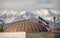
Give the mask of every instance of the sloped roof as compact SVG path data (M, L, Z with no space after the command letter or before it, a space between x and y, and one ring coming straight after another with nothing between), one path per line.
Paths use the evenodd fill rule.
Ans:
M32 20L20 20L22 21L18 21L12 24L7 28L3 31L5 32L41 32L42 31L39 24L36 22Z

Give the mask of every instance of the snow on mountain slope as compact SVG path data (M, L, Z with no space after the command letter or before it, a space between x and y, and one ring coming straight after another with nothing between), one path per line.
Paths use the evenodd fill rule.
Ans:
M0 20L2 18L3 19L5 23L9 23L15 21L25 19L31 19L29 18L34 17L36 19L38 19L38 16L40 16L47 20L54 21L52 19L54 18L51 16L56 15L55 14L54 15L55 11L50 10L52 14L52 15L50 13L48 9L41 9L39 10L34 10L29 12L25 11L21 11L11 10L6 10L0 11ZM56 11L58 12L60 11ZM56 13L58 14L60 13Z
M1 14L0 13L0 18L2 21L2 18L5 23L9 23L14 22L16 18L24 13L24 11L20 13L22 14L18 15L20 14L16 11L8 10L4 10L0 12Z
M33 11L33 13L37 14L35 15L46 17L44 16L48 15L48 10L42 9L40 10Z
M57 19L56 22L56 26L57 24L58 23L60 22L60 19L57 18L60 18L60 11L57 11L55 14L55 10L53 10L51 11L52 10L48 11L50 10L45 9L41 9L39 10L33 10L29 12L28 10L28 12L26 11L14 10L3 10L1 11L0 9L0 20L3 20L5 23L6 26L9 22L9 24L14 22L26 19L31 19L36 21L37 23L39 20L38 16L39 17L40 16L45 19L49 21L51 26L52 24L53 26L53 16L55 15ZM57 14L57 12L58 12L58 13ZM56 27L56 28L57 28L58 27Z
M52 21L53 17L50 15L49 10L45 9L43 9L34 11L33 12L35 15L43 17L44 19Z
M60 10L51 10L52 13L56 14L60 14Z
M0 16L3 16L7 11L6 10L2 11L4 10L0 10Z
M3 19L5 23L8 23L14 20L13 16L14 18L13 14L14 15L16 14L12 11L7 11L7 10L3 12L2 13L0 17L1 18Z

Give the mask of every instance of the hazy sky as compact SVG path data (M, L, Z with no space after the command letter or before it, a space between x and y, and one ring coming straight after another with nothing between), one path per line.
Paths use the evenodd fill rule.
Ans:
M17 10L15 9L22 10L36 10L41 8L45 8L58 9L59 8L58 3L59 5L59 0L0 0L0 9L12 9Z

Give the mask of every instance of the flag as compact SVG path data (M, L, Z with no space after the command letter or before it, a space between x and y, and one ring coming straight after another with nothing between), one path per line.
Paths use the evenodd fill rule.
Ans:
M39 24L44 27L48 30L51 28L46 24L45 24L41 21L39 21Z
M39 16L39 19L46 23L47 24L48 24L50 23L46 21L46 20Z
M43 31L44 32L48 32L48 31L45 27L41 26L40 26Z

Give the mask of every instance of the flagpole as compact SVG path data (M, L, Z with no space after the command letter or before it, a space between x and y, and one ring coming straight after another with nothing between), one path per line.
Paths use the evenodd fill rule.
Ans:
M55 21L56 17L55 16L53 17L54 23L54 31L55 29Z

